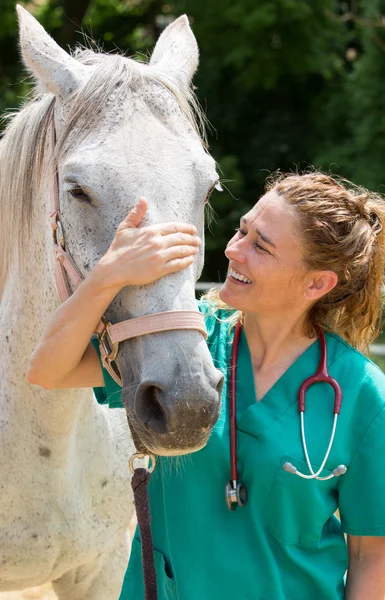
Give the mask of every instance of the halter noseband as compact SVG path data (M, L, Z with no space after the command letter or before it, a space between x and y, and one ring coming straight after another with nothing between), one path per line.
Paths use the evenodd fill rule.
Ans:
M203 316L197 311L190 311L176 310L153 314L131 319L115 324L111 324L104 314L95 331L98 336L100 349L103 365L115 381L122 387L122 379L116 364L112 364L116 359L119 349L119 343L125 340L144 335L166 331L183 329L200 331L206 339L207 333ZM56 169L51 179L51 186L50 201L51 205L50 220L53 233L54 260L56 285L61 302L67 300L71 295L70 282L75 290L84 279L84 277L65 246L65 240L63 228L61 224L58 177L58 173ZM54 104L53 102L49 124L51 151L55 148L56 141L54 119Z

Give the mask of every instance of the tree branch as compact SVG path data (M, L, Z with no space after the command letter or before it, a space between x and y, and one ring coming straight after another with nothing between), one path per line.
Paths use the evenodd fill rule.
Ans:
M347 12L342 15L336 15L332 10L326 9L327 15L332 19L344 22L352 21L360 25L370 27L381 28L385 28L385 16L381 15L377 20L364 18L358 16L353 12Z

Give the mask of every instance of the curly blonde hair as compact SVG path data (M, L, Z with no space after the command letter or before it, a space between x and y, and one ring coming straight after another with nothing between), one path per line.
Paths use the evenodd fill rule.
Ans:
M314 325L321 325L326 329L339 335L357 349L367 352L370 344L380 332L383 302L382 289L384 282L385 254L385 201L380 195L354 185L348 181L319 172L309 172L302 174L275 174L269 177L264 192L275 191L293 208L298 221L303 251L303 261L308 270L331 270L339 277L336 287L315 303L308 312L307 333L314 336ZM217 291L211 290L206 296L207 300L218 308L229 309L220 299ZM236 321L240 313L231 314L231 319Z

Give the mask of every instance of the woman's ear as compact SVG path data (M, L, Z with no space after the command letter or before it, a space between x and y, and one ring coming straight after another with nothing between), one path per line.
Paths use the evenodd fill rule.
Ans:
M316 301L328 293L336 286L338 282L338 278L335 272L331 271L317 271L312 273L310 280L308 280L308 284L303 293L306 300L312 301Z

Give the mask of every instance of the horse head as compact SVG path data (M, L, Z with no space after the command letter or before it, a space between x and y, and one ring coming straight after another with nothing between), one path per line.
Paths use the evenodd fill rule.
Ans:
M55 99L54 118L57 140L54 164L58 174L61 219L67 247L84 277L106 252L119 224L142 195L148 200L149 207L143 225L172 221L184 221L195 225L201 238L204 234L204 207L211 190L219 182L214 160L204 147L197 124L191 81L198 64L197 43L185 16L179 18L162 32L148 65L119 55L109 55L89 50L77 50L72 56L60 48L37 21L26 11L19 7L20 34L23 59L45 96ZM222 375L214 366L202 333L179 330L148 335L121 343L117 362L123 381L122 397L132 433L138 449L166 455L181 454L197 450L204 446L219 413ZM164 311L196 309L194 288L203 266L203 243L194 265L147 286L123 288L105 313L112 323ZM45 188L49 187L47 171Z

